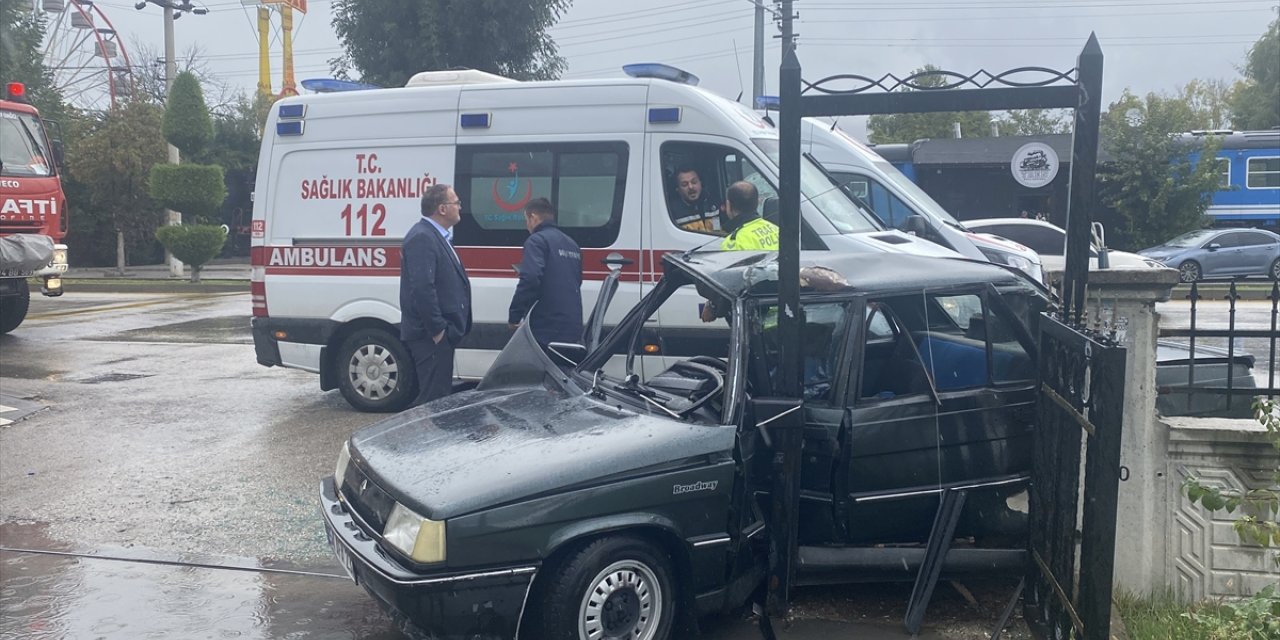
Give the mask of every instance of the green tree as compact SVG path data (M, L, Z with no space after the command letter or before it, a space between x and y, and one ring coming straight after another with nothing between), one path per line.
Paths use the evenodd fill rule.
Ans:
M1187 153L1193 151L1175 135L1196 128L1198 116L1187 102L1178 97L1168 97L1154 94L1138 97L1126 90L1120 100L1110 105L1101 122L1102 144L1112 160L1098 169L1099 199L1119 216L1121 223L1121 239L1118 245L1136 249L1151 246L1182 233L1206 226L1205 211L1209 205L1211 196L1219 187L1219 172L1214 162L1195 163ZM1200 154L1211 158L1221 146L1212 137L1201 140Z
M985 137L990 135L992 116L988 111L967 111L961 112L910 113L900 114L873 114L868 120L868 137L873 144L908 143L927 138L954 138L954 123L960 123L962 136L973 137ZM943 87L954 79L939 73L941 69L933 65L926 65L914 71L912 75L920 75L913 82L923 87ZM900 91L915 90L904 87Z
M61 120L69 116L69 110L53 85L53 76L44 65L41 45L45 31L43 14L30 10L30 4L18 1L4 0L0 5L0 79L4 82L22 82L26 87L28 98L45 119Z
M152 167L167 160L165 141L161 135L162 112L158 107L141 101L130 101L115 106L101 117L85 125L84 134L69 139L68 168L82 197L72 203L77 215L73 219L73 230L98 225L116 234L116 269L121 275L127 262L126 239L150 239L159 223L160 210L148 195L148 178Z
M1178 97L1186 102L1196 116L1196 122L1193 128L1218 130L1231 128L1231 111L1230 98L1233 88L1227 81L1219 79L1213 80L1196 79L1191 81L1179 89L1177 93Z
M1232 93L1230 100L1234 126L1238 130L1263 130L1280 126L1280 17L1269 25L1266 32L1251 48L1243 71L1245 78Z
M203 150L214 137L214 126L204 99L200 83L193 73L184 71L176 76L165 107L163 122L163 132L165 139L184 155L196 154Z
M1069 113L1054 109L1027 109L1005 111L997 120L1000 136L1040 135L1070 133L1072 129L1072 121Z
M547 31L570 5L572 0L534 0L530 2L510 2L506 0L337 0L333 6L333 25L346 51L345 57L334 61L335 72L344 72L350 66L360 73L364 81L385 86L403 86L412 75L421 71L472 68L521 80L557 79L565 67L565 62Z

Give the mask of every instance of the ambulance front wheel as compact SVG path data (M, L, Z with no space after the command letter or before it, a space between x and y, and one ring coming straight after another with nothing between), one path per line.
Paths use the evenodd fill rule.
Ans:
M383 329L370 328L355 331L343 340L334 361L340 390L347 401L358 410L368 412L397 412L406 408L417 395L416 375L412 359L407 349L396 336Z

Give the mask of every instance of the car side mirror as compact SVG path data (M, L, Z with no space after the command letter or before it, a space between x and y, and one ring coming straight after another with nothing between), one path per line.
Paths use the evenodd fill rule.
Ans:
M929 231L929 227L928 223L924 217L918 214L914 214L907 217L903 225L903 231L922 237L926 237Z
M774 196L764 198L761 209L761 216L766 220L777 224L779 212L779 198Z
M1219 243L1211 243L1205 247L1207 248L1207 249L1212 252L1212 251L1216 251L1222 247Z
M65 154L63 142L59 139L56 139L51 142L53 159L59 170L65 170Z

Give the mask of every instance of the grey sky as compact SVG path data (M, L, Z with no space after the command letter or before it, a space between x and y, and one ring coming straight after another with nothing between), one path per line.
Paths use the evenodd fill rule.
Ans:
M1235 80L1250 45L1265 31L1279 0L862 0L796 0L799 53L806 80L844 72L876 77L890 71L901 75L928 62L955 71L1002 70L1022 65L1070 69L1091 30L1097 33L1106 56L1104 106L1128 87L1137 92L1170 91L1194 78ZM703 87L730 98L751 93L753 12L750 0L576 0L552 32L569 65L565 78L618 76L622 63L645 61L668 62L701 76ZM256 35L253 10L234 0L209 0L209 15L184 17L176 24L179 51L195 43L207 54L210 69L231 84L252 92L257 80ZM295 61L298 79L328 76L328 59L342 53L331 23L331 0L309 0L309 13L295 26ZM98 4L128 43L136 38L160 49L162 34L161 12L155 5L138 12L128 0L99 0ZM766 88L775 94L779 46L773 21L766 21ZM273 84L279 90L279 42L272 44ZM845 126L858 135L863 127Z

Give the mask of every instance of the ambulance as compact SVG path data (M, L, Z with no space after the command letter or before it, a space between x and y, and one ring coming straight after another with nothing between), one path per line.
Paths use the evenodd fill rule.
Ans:
M260 152L251 233L253 335L258 363L318 373L322 390L338 389L353 407L365 411L399 411L415 397L416 379L408 351L398 338L400 250L403 235L419 220L421 195L431 184L450 183L462 201L462 220L454 229L454 245L472 283L474 326L457 350L455 371L461 382L480 378L512 334L506 321L525 238L523 206L535 197L548 197L559 209L558 225L583 248L583 309L591 309L610 268L604 260L611 255L625 262L605 325L614 325L661 277L662 254L719 244L721 237L677 227L672 206L677 170L696 169L708 198L722 198L727 185L745 179L759 188L764 216L776 216L779 136L773 125L749 108L696 87L697 77L665 65L629 65L626 77L572 81L520 82L474 70L417 73L404 87L289 97L276 103L269 114ZM801 166L802 249L955 257L955 251L887 226L848 195L815 161L804 157ZM700 347L698 298L652 320L652 329L662 336L651 356L678 355Z
M848 193L876 215L885 226L910 232L969 257L1017 268L1038 282L1044 280L1043 264L1039 254L1026 246L994 235L974 232L954 217L923 190L872 149L854 139L837 126L815 118L804 118L802 124L802 151L820 164Z

